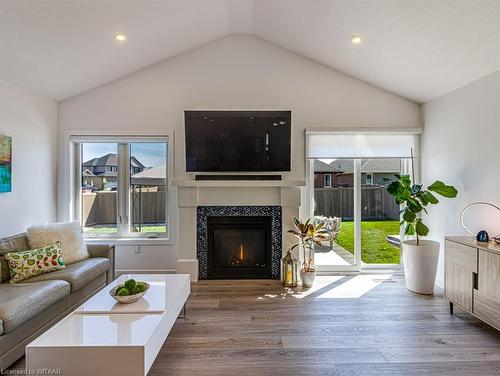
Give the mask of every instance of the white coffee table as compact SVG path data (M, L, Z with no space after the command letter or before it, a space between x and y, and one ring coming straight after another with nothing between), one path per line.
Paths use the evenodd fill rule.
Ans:
M170 274L146 274L144 275L123 275L91 298L76 310L32 342L26 348L26 370L37 372L44 369L57 370L63 375L82 376L118 375L123 376L134 376L147 374L178 316L183 309L190 292L190 275ZM119 304L109 295L109 291L118 284L129 278L147 282L152 286L140 301L130 304Z

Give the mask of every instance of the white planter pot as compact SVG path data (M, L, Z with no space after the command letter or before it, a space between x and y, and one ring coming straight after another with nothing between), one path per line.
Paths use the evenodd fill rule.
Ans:
M440 243L436 241L426 240L420 240L418 247L415 240L408 240L403 242L402 246L403 252L403 259L406 285L407 289L413 292L421 294L433 294L439 255Z
M307 272L306 272L302 270L300 271L300 275L302 282L302 286L305 287L312 287L313 284L315 279L315 274L316 274L315 270Z

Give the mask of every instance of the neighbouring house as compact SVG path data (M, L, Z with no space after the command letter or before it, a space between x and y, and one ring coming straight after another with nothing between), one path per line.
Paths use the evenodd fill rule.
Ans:
M361 162L361 185L373 185L386 186L396 177L393 175L401 172L401 159L363 159ZM347 160L338 159L330 163L330 166L342 171L342 174L336 175L336 186L341 187L348 187L353 186L353 159Z
M109 153L103 156L94 158L83 163L82 165L83 169L82 174L84 187L93 188L97 190L113 190L117 188L117 173L118 169L117 160L117 155L114 153ZM131 175L142 172L146 168L138 159L131 155L130 160Z
M329 188L337 186L337 177L342 174L342 171L320 160L314 160L314 188Z

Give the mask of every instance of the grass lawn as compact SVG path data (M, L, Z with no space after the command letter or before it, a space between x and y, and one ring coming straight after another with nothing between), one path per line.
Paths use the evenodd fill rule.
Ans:
M386 240L386 236L390 234L392 235L399 234L399 221L362 221L361 249L362 255L362 261L366 263L397 264L400 262L400 252L399 248L390 244ZM338 244L350 252L354 254L354 222L343 222L338 238Z
M84 233L91 234L112 234L117 232L116 226L92 226L90 227L84 227ZM155 225L143 225L141 231L143 233L148 233L150 232L155 233L166 232L166 225L161 226Z

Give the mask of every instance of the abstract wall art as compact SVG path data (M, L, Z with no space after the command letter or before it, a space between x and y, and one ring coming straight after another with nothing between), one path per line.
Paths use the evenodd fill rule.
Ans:
M0 135L0 193L11 192L12 188L12 137Z

